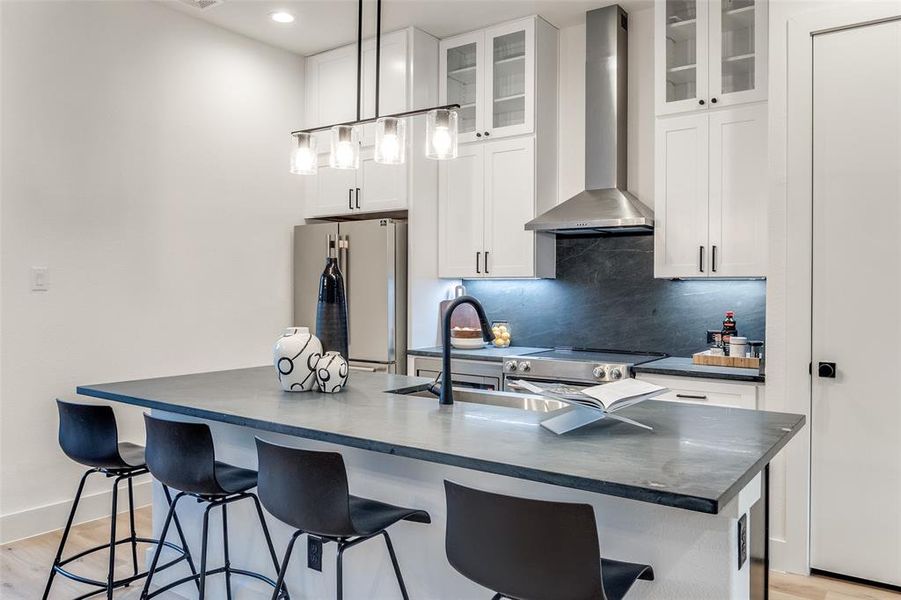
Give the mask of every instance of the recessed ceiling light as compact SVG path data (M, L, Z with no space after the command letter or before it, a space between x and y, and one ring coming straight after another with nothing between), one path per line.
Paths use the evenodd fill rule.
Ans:
M278 23L291 23L295 21L295 17L290 13L283 11L277 11L270 14L270 18L274 21Z

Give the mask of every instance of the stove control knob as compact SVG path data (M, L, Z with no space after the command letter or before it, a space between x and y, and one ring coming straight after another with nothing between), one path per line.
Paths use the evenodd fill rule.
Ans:
M593 374L595 378L601 380L606 377L606 369L602 366L598 366L593 369Z
M623 378L623 374L620 368L615 368L611 370L610 374L610 378L614 380L618 380Z
M512 360L508 361L506 361L504 365L504 369L505 371L514 372L517 370L517 362Z
M520 363L519 367L519 371L522 372L527 372L531 370L531 366L529 361L524 361Z

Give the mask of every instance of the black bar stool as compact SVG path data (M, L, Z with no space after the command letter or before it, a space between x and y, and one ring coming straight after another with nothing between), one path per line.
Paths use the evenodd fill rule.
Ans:
M141 596L142 600L151 598L189 581L198 582L199 600L205 599L207 576L224 573L228 600L232 599L231 578L233 574L251 577L275 586L275 581L259 573L232 567L229 560L227 505L247 498L253 500L275 570L279 568L278 561L258 498L248 491L257 486L257 472L216 461L212 436L208 426L201 423L186 423L160 419L144 414L147 439L147 465L152 475L165 485L180 490L171 504L159 538L165 540L171 521L175 518L177 505L181 497L190 496L207 504L203 518L201 559L199 572L170 583L150 593L150 584L161 554L159 546L154 556ZM207 570L209 519L211 509L221 507L222 517L224 566ZM284 598L290 597L285 590Z
M373 500L350 495L345 464L340 453L310 451L273 444L256 438L259 466L259 496L266 509L276 518L297 529L290 541L280 568L274 600L284 581L292 551L297 538L304 533L317 537L325 543L337 542L337 599L343 598L342 559L344 551L379 535L383 536L403 598L409 598L387 528L402 520L428 524L432 521L426 511L400 507Z
M654 580L652 566L600 558L594 513L590 505L524 499L480 491L445 481L447 505L446 552L450 564L467 578L496 592L493 600L508 598L516 600L621 600L637 579Z
M79 404L57 400L59 415L59 445L67 457L89 468L81 478L46 585L42 598L47 600L56 573L78 582L104 589L111 600L115 588L124 587L148 574L138 571L137 543L160 544L158 540L136 536L132 478L148 473L144 458L144 447L128 442L119 442L116 420L112 408L108 406ZM110 542L82 551L63 560L62 556L87 478L96 472L114 479L112 490L112 505L110 521ZM109 550L109 565L106 581L99 581L75 574L63 567L71 562L103 549ZM127 480L129 505L130 535L122 540L116 540L116 521L119 483ZM116 546L130 543L133 571L131 576L116 581L114 573ZM169 543L163 544L181 553L179 557L159 567L163 570L185 558L193 572L194 566L186 546L180 523L175 521L182 547ZM84 598L98 594L99 589L77 597ZM168 488L163 486L167 501L172 502Z

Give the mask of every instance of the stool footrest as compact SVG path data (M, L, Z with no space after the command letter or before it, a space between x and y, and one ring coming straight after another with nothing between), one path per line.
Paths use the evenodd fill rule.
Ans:
M90 579L67 570L62 567L75 560L104 549L108 550L110 545L106 543L90 548L58 562L52 566L53 571L73 581L102 588L107 588L109 582ZM184 549L171 542L162 542L162 545L178 552L178 557L161 566L156 570L162 570L170 567L183 560L187 560L187 554ZM142 572L122 579L113 581L112 587L114 588L126 586L147 576L147 571ZM154 544L160 544L159 540L148 538L134 538L135 542ZM131 537L122 540L116 541L116 545L133 542ZM88 596L94 595L98 592L91 592Z
M202 576L207 577L223 573L227 573L230 575L240 575L257 579L266 583L274 587L277 585L275 581L268 577L255 572L229 567L219 567L209 570L204 574L190 575L169 583L164 586L149 593L142 600L147 600L185 583L193 581L198 581ZM286 591L282 590L280 597L288 598Z

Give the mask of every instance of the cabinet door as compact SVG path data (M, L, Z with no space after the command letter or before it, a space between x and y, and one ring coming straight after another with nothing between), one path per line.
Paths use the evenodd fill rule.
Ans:
M400 165L388 165L375 163L372 148L361 152L360 164L356 184L359 192L359 206L354 206L364 212L378 212L394 210L402 210L407 208L407 163Z
M407 29L383 35L381 46L380 71L381 70L379 114L384 115L401 112L408 110L407 43ZM375 41L371 39L364 42L362 84L363 88L362 111L363 118L375 117ZM364 146L374 145L375 124L368 124L363 126L361 141Z
M442 105L455 103L461 106L458 112L458 143L471 142L481 138L485 130L484 115L484 71L483 54L484 36L483 32L475 32L441 41L440 47L440 66L439 91Z
M486 121L484 135L494 137L517 135L533 132L534 126L535 83L535 21L530 18L490 29L485 32L485 80L486 84L484 113Z
M710 253L707 247L708 235L708 117L706 113L657 119L655 149L655 277L706 277L709 272Z
M357 175L357 170L335 169L328 167L328 154L320 154L318 175L306 177L306 209L305 216L308 218L348 214L354 211L355 192Z
M758 384L750 383L744 383L676 376L665 376L650 374L638 373L635 378L668 388L666 392L654 398L660 400L750 409L756 409L758 405Z
M308 57L306 61L305 77L306 81L306 101L307 127L314 127L349 121L356 119L356 49L352 45ZM327 131L317 134L319 148L327 150L329 139Z
M767 83L766 79L767 51L767 0L720 0L709 4L709 100L711 104L727 105L766 99Z
M457 158L449 161L441 161L439 167L439 278L474 278L484 276L482 265L484 249L484 146L477 144L460 145Z
M767 251L766 211L767 193L767 108L765 103L709 113L709 210L710 276L737 277L765 276Z
M708 92L708 14L714 5L704 0L666 0L655 4L655 82L657 114L669 114L706 108Z
M509 140L484 143L485 163L485 254L483 260L484 275L488 277L535 277L535 233L523 230L525 223L535 217L535 184L534 137Z

